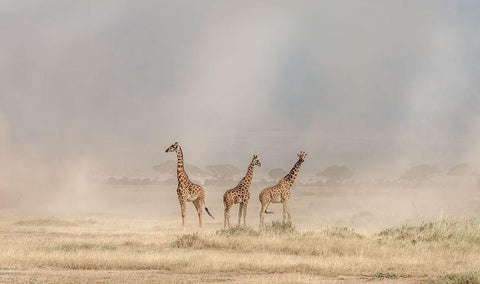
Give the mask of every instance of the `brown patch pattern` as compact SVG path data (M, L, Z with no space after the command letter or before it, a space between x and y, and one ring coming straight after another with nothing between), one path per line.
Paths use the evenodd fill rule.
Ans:
M244 224L246 227L246 215L247 211L248 201L250 197L249 187L250 187L253 175L253 170L255 165L260 167L261 163L256 155L254 155L251 162L248 167L246 175L240 180L236 187L233 188L226 191L223 197L224 206L225 210L224 215L224 227L230 226L230 211L234 204L239 203L239 210L238 225L240 225L241 218L243 210Z
M178 181L177 192L179 202L181 207L182 225L182 229L185 229L185 224L186 206L187 202L192 202L194 205L197 211L199 219L199 223L200 229L202 226L202 209L205 205L205 192L202 186L194 183L190 180L184 168L183 156L183 152L177 141L172 145L166 149L166 152L176 152L177 156L177 177ZM213 218L213 217L205 206L205 209L209 215Z
M291 222L291 212L288 206L288 202L290 198L291 194L291 187L295 180L297 176L301 166L307 154L302 151L297 155L299 159L295 164L287 175L278 182L275 186L264 188L259 195L260 202L262 203L260 214L260 227L264 227L264 215L266 212L266 210L270 203L283 203L283 222L285 222L286 216L288 213L288 221Z

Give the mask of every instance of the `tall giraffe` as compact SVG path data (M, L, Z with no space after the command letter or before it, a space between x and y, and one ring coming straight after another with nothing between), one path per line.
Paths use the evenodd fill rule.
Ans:
M246 215L247 211L248 201L250 197L249 187L250 187L253 175L254 166L261 167L261 164L257 156L258 155L254 155L248 167L246 175L243 177L235 187L226 191L223 197L224 205L225 209L224 218L224 228L230 225L230 211L234 204L239 203L239 208L238 225L240 225L242 211L243 209L244 225L246 227Z
M178 181L177 192L179 202L181 207L182 223L182 229L185 230L185 222L186 206L187 202L192 202L194 205L197 211L199 219L199 225L202 229L202 207L204 207L207 213L213 218L207 207L205 207L205 193L203 187L192 182L190 180L184 168L183 156L183 152L178 142L176 142L168 148L167 148L165 152L176 152L177 156L177 177Z
M268 212L266 210L270 203L283 203L283 224L285 221L287 213L288 215L288 221L291 222L291 212L288 204L291 194L290 189L296 178L302 164L307 154L302 151L296 155L300 158L299 159L292 168L289 173L278 182L275 186L264 188L259 195L260 203L261 201L260 222L260 227L264 227L264 214Z

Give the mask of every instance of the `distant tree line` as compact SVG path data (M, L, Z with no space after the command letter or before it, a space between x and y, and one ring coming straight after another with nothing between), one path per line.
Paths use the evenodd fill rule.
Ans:
M186 163L185 168L191 179L201 179L203 185L230 186L234 186L244 173L240 168L230 164L207 165L205 169ZM466 163L462 163L452 167L446 173L434 165L421 164L411 167L399 176L398 180L416 184L427 182L438 176L444 175L455 177L479 176L480 172L477 168L470 164ZM108 183L116 185L140 185L163 184L176 184L176 178L177 162L173 160L160 164L153 167L154 171L160 173L172 176L166 179L143 177L112 177L108 178ZM344 184L353 181L354 174L348 167L341 165L332 165L315 174L316 179L311 176L308 182L297 180L296 184L319 186L335 186ZM263 177L254 179L254 183L267 185L277 181L284 177L288 173L285 169L279 168L274 168L267 173L270 180Z

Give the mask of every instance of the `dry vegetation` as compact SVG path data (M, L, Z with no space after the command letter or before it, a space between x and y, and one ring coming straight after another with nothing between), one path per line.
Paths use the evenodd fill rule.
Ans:
M480 194L477 187L448 186L406 187L381 187L367 186L318 188L294 186L291 204L295 227L274 222L281 219L281 206L273 204L269 209L275 213L266 215L267 228L261 232L257 229L259 206L258 198L259 186L251 186L252 196L246 220L251 227L234 227L223 231L222 198L225 187L207 186L207 203L216 220L205 216L203 231L198 230L196 213L191 203L187 207L187 231L181 232L178 202L174 186L128 186L86 187L79 190L53 196L33 196L23 206L0 211L0 283L106 282L111 283L233 282L242 283L317 283L321 281L356 283L360 281L387 283L391 282L478 283L480 262Z
M160 223L153 219L139 219L106 217L50 218L31 218L2 215L0 222L0 282L97 281L106 280L116 282L201 281L276 282L317 282L321 280L335 281L341 279L352 282L363 280L367 281L400 281L407 282L430 281L434 283L474 283L479 281L480 253L480 219L449 220L444 219L418 226L406 226L384 230L378 233L363 235L348 227L328 227L320 230L304 231L289 225L274 222L262 231L251 228L234 227L226 230L215 230L219 224L211 223L201 232L179 232L175 221Z

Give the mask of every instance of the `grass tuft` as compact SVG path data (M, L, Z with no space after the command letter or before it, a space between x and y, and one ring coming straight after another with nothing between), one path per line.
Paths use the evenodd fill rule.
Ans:
M364 236L355 232L356 231L352 228L346 227L330 227L326 229L325 232L328 236L331 236L343 238L364 238Z
M177 248L190 248L199 249L212 248L216 247L214 243L209 241L202 237L197 233L192 233L194 234L185 234L177 237L175 241L173 241L172 246L172 247Z
M431 281L431 283L438 284L475 284L480 283L480 271L475 272L453 273L442 276L435 280Z
M248 227L234 226L236 227L232 227L216 231L216 235L225 236L260 236L260 232Z
M100 244L95 243L75 242L65 242L67 243L62 243L53 247L54 248L49 248L46 250L61 251L67 252L88 251L107 251L116 250L117 248L116 246L109 244L100 243Z
M282 235L283 234L291 234L298 233L298 232L295 226L290 222L288 222L284 223L279 221L275 221L265 227L264 232L269 233L278 234Z
M419 226L404 226L397 228L391 228L384 230L379 233L379 236L403 240L412 239L416 241L422 241L429 242L451 240L460 242L465 241L480 243L480 219L468 219L459 221L448 219L441 219L436 221L425 223Z
M14 225L23 226L78 226L75 223L65 220L53 218L49 218L45 219L27 219L18 221L14 223Z
M397 278L397 275L393 273L383 272L379 272L375 273L372 277L372 278L383 279L393 279Z

